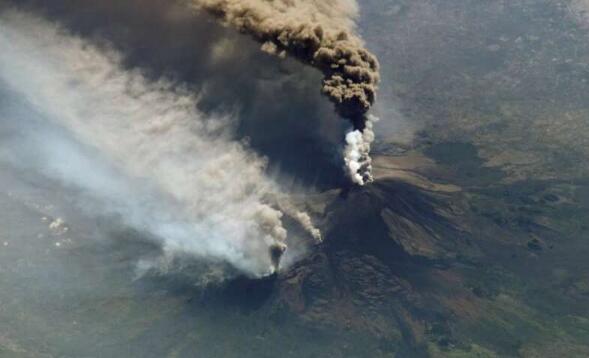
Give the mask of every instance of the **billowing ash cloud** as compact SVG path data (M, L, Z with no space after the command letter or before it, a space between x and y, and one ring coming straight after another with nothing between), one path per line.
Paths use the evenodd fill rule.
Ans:
M81 202L85 209L120 215L126 224L155 236L168 256L177 253L228 263L253 276L262 276L275 271L286 248L287 232L282 223L283 213L277 207L291 205L281 195L279 201L277 186L264 174L265 160L252 152L243 143L230 139L233 120L230 116L206 115L197 110L198 96L168 80L148 80L139 71L124 69L118 52L104 50L86 41L67 34L64 30L36 17L13 11L5 11L0 18L0 81L38 113L41 118L72 138L67 140L42 126L34 126L26 132L35 138L30 145L16 141L34 154L24 158L13 158L13 162L39 171L48 177L80 189L97 203L92 205ZM304 213L294 212L293 219L297 220L317 238L318 233ZM1 119L17 126L27 118L15 113ZM3 157L25 153L22 149L10 151L3 147Z
M379 74L378 59L363 47L362 41L354 34L354 20L358 9L354 0L277 0L273 1L257 0L189 0L195 8L209 12L240 31L249 34L262 43L262 50L280 56L291 55L320 70L324 75L322 92L334 103L339 114L353 122L355 131L347 136L346 162L352 180L361 185L372 179L370 173L371 168L369 155L370 144L374 138L371 127L368 134L363 134L366 127L370 127L371 120L366 115L375 100Z

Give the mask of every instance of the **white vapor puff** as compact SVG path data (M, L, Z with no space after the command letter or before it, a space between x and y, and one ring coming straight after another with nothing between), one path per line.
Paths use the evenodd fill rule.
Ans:
M379 119L372 115L368 115L364 131L356 130L347 133L345 140L346 144L344 151L344 159L347 172L353 182L361 186L373 181L372 172L372 161L370 155L371 146L375 138L373 126Z
M266 199L277 196L277 187L264 173L265 161L231 138L232 119L226 116L205 116L196 109L198 98L185 89L165 80L149 81L139 71L123 69L119 55L67 34L60 28L46 21L20 12L7 11L0 15L0 80L25 99L43 118L66 131L75 141L90 149L83 153L59 137L41 132L35 133L39 162L27 163L47 176L82 190L100 204L83 208L102 214L117 214L129 225L157 237L167 255L176 253L228 263L247 274L258 277L275 272L286 247L287 232L282 223L282 212L272 207Z

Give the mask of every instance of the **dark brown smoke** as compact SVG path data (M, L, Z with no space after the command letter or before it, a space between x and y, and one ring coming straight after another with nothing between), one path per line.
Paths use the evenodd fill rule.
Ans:
M379 65L375 56L365 49L359 37L355 35L354 19L357 13L357 7L354 0L185 0L199 11L208 12L239 31L250 35L262 44L262 50L283 58L289 55L320 70L324 75L322 91L334 104L338 113L352 122L355 129L346 136L346 148L344 152L344 161L348 175L355 184L362 185L372 181L370 149L374 136L372 122L377 118L366 115L376 99L376 92L379 79Z
M338 113L353 122L355 129L364 130L367 119L366 114L374 102L379 78L379 65L376 57L364 48L362 42L354 32L354 18L357 11L355 1L343 0L190 0L189 2L197 9L206 11L221 19L225 23L251 36L263 43L262 50L282 57L290 55L320 70L324 75L322 91L335 105Z

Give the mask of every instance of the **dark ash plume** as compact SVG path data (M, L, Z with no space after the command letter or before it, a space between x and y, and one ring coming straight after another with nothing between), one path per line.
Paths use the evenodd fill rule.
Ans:
M324 75L322 91L334 104L338 113L352 122L356 134L352 145L348 139L346 153L354 152L354 158L346 157L349 171L353 180L360 185L372 180L370 173L371 166L368 154L373 133L362 135L366 129L371 132L371 119L366 115L375 100L377 87L379 80L379 65L375 56L365 49L361 40L354 32L354 20L357 10L355 2L346 0L188 0L196 9L206 11L242 32L249 34L262 43L262 50L283 57L290 55L320 70ZM356 148L362 149L359 153Z

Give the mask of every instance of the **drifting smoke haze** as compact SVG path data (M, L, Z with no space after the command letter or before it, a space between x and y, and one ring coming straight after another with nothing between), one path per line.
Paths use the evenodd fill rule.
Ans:
M210 15L192 12L182 2L171 0L128 0L122 1L106 0L98 2L91 0L55 0L50 2L34 0L14 1L19 8L59 23L71 32L96 44L107 43L123 55L122 61L125 68L141 70L149 79L171 78L177 83L190 86L192 91L199 94L198 109L205 114L229 113L237 120L233 138L249 138L252 149L268 157L270 171L279 175L282 184L327 189L346 184L347 180L343 175L342 140L346 123L338 119L328 101L317 95L321 74L316 70L293 59L280 60L261 51L257 43L231 28L222 26Z
M355 1L187 1L139 0L113 1L28 0L20 2L0 2L1 80L9 90L35 110L38 124L26 125L21 112L12 112L7 121L20 124L19 130L27 140L3 143L2 159L85 192L77 204L96 215L117 215L129 226L144 232L161 244L164 255L153 264L163 265L177 257L195 257L208 262L227 263L250 276L261 277L293 262L309 242L289 234L283 222L286 217L317 243L323 239L310 216L295 206L268 175L268 160L255 152L267 154L279 171L306 173L310 165L323 178L341 177L341 165L354 183L362 185L372 180L370 154L375 118L367 113L375 100L379 78L377 61L354 32L358 9ZM342 143L343 128L327 102L316 96L321 73L323 77L322 93L335 104L336 112L354 124ZM248 34L262 46L246 38L238 32Z
M262 50L283 57L291 55L320 70L324 75L322 91L335 105L338 113L352 121L355 130L346 137L345 160L349 175L354 182L361 185L372 180L371 174L370 145L374 139L372 128L372 119L366 115L375 100L379 75L377 58L365 49L361 40L354 34L355 26L354 21L358 13L357 4L352 0L279 0L275 1L253 0L191 0L193 6L211 13L242 32L249 34L262 43Z
M254 278L272 273L277 267L287 244L287 232L282 223L283 213L276 207L289 205L283 195L278 199L278 187L264 174L266 161L231 137L235 119L226 115L206 115L196 109L199 98L188 89L165 79L154 81L146 79L139 71L124 69L118 52L97 47L44 20L8 9L0 18L0 80L14 93L38 113L45 125L25 127L26 119L16 110L3 118L10 126L19 126L27 139L3 143L2 159L84 191L94 204L83 203L81 208L103 214L117 214L128 225L151 235L160 243L166 256L187 255L215 262L225 262ZM319 234L306 214L292 209L293 220L298 220L316 238ZM47 129L48 124L58 129Z

